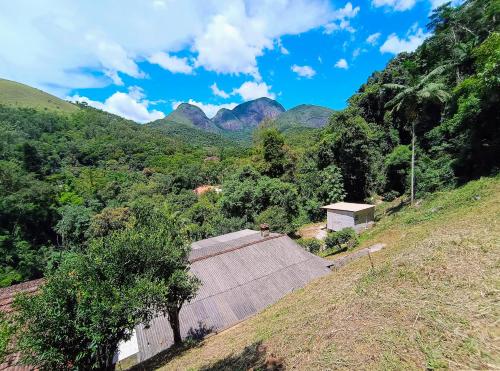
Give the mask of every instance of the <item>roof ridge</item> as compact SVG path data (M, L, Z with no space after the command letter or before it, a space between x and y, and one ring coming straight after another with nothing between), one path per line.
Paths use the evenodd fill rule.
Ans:
M209 258L213 257L230 252L250 246L259 243L267 241L285 236L284 234L278 234L270 236L258 240L242 244L242 245L237 246L220 251L215 252L210 254L200 256L200 257L189 259L189 262L192 263Z

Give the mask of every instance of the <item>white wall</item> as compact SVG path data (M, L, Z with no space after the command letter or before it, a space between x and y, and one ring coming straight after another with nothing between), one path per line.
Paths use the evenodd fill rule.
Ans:
M124 359L134 354L138 353L139 349L138 348L138 344L136 335L135 331L134 331L131 338L127 341L119 343L119 348L118 353L115 357L115 363Z
M354 227L354 213L349 211L333 210L327 210L327 229L329 230L338 231L344 228L350 227Z

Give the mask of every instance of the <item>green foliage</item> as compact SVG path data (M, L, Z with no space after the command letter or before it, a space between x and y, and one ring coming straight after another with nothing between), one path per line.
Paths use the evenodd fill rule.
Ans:
M337 112L333 115L329 124L325 131L319 146L318 159L320 168L323 169L333 164L340 168L343 178L344 187L348 197L353 200L362 200L369 194L373 177L371 169L374 163L378 159L373 144L373 133L371 128L366 122L355 110L349 109L343 111Z
M322 243L318 240L314 238L301 238L296 241L307 251L316 254L320 251L322 247Z
M325 240L325 245L328 250L337 251L341 251L345 249L353 248L359 243L357 234L353 228L345 228L341 230L336 232L329 232Z
M135 227L115 232L103 238L92 240L87 251L66 253L57 269L49 274L38 295L24 296L16 299L15 306L18 312L15 318L22 335L18 337L17 347L23 353L23 362L43 369L112 369L114 355L120 341L128 339L136 325L149 322L159 311L169 314L178 312L185 301L191 299L196 291L198 281L187 274L187 262L190 246L183 228L176 216L163 209L152 209L148 207L134 210L137 223Z
M290 216L282 207L276 206L271 206L259 214L255 219L256 225L256 229L258 229L258 225L264 223L268 224L272 232L285 233L290 233L294 232L297 226L293 224L293 220Z
M411 150L408 145L399 145L393 149L393 150L385 159L385 164L387 171L387 188L397 192L400 194L405 192L408 188L407 186L409 182L408 177L410 172Z
M14 332L14 327L10 320L4 312L0 312L0 365L4 361L6 357L10 352L12 341L12 336Z
M77 247L83 244L85 236L90 224L92 213L90 209L80 205L64 205L59 210L61 217L53 229L62 237L62 246L73 246Z

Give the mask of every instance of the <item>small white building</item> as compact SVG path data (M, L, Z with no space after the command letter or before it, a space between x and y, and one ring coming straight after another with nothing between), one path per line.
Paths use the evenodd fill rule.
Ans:
M327 229L333 231L338 231L342 229L350 227L355 229L358 232L371 226L374 220L374 211L375 205L341 202L336 203L324 206L322 208L327 210Z

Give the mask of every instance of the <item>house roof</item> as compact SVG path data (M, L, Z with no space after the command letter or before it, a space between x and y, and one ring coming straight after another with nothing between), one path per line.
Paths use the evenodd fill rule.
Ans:
M350 203L344 202L339 202L328 205L322 207L323 209L349 211L354 212L372 208L376 207L375 206L370 204Z
M9 313L13 312L12 304L16 294L23 293L31 294L37 292L37 291L44 281L43 279L37 279L14 285L4 288L0 288L0 312ZM7 371L31 371L35 369L30 366L20 364L20 353L11 353L6 356L2 363L0 363L0 370Z
M329 273L330 262L307 252L286 235L272 234L263 238L258 231L244 230L193 243L191 257L191 272L201 280L202 284L195 298L189 303L184 305L180 313L181 333L184 338L191 332L202 331L209 329L219 331L236 324L277 301L288 293L307 284L311 280ZM138 360L142 361L167 348L173 343L172 334L167 318L160 314L148 327L140 326L136 329L139 348Z
M7 313L12 312L12 304L14 300L16 294L23 293L35 293L43 282L43 279L37 279L14 285L4 288L0 288L0 312L4 312Z

